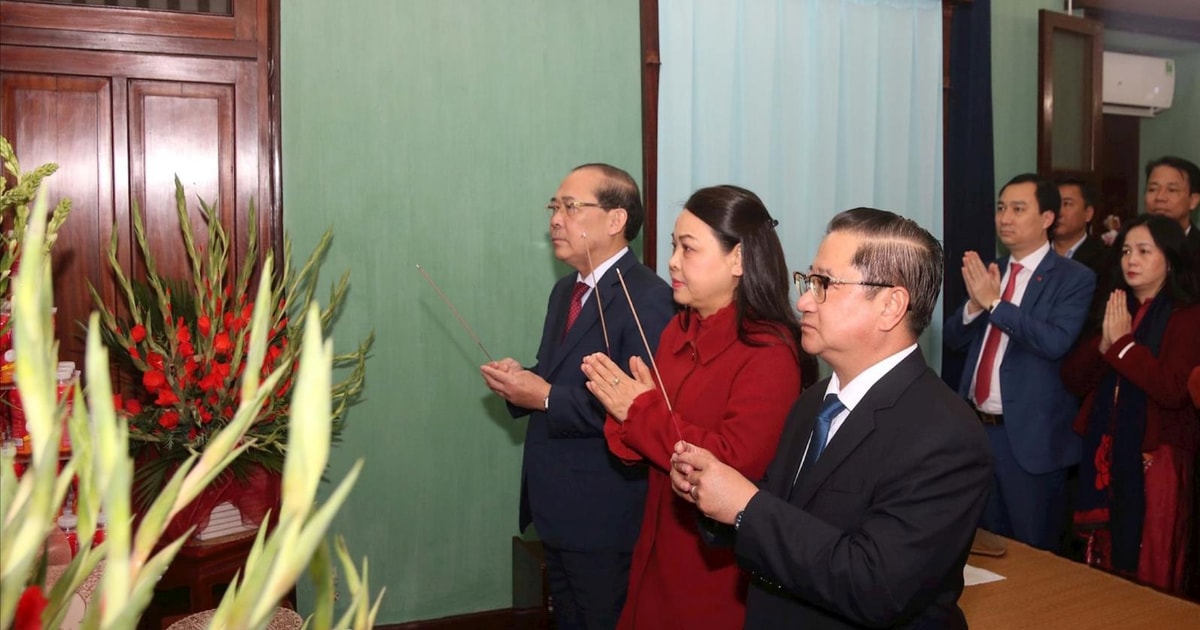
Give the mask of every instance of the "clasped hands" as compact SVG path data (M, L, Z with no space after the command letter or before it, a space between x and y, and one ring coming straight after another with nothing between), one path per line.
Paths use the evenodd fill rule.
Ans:
M630 368L632 376L621 370L613 360L603 353L595 353L584 357L581 368L588 380L586 387L604 406L609 416L618 422L624 422L633 401L644 392L655 389L656 385L651 371L640 357L634 355L630 360Z
M550 391L550 384L537 374L524 368L515 360L510 357L484 364L480 370L487 386L511 404L528 409L542 409L544 402Z
M674 494L695 505L703 514L721 523L732 524L740 511L744 510L749 501L759 490L755 484L731 467L723 463L710 451L685 441L679 441L675 445L671 461L670 477Z
M972 315L989 307L993 301L1001 297L1000 283L1001 275L998 265L994 262L985 266L979 255L974 251L966 251L963 256L962 274L969 299L967 310L968 314Z
M584 357L581 369L588 378L586 387L603 404L609 415L619 422L623 422L634 399L641 394L656 387L650 370L639 356L631 358L630 365L633 377L624 372L608 357L600 352ZM519 362L510 357L484 364L480 370L487 386L511 404L528 409L542 409L545 398L549 395L551 385L539 375L522 367Z
M1130 333L1132 329L1132 319L1128 309L1126 293L1120 289L1116 289L1111 294L1106 304L1099 345L1099 351L1103 354L1110 348L1115 341Z

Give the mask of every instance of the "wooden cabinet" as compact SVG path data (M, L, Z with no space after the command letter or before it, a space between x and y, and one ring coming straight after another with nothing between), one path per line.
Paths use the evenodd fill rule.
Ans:
M233 259L238 263L246 253L251 199L258 209L259 255L281 241L278 164L276 53L278 0L232 0L232 15L207 15L151 10L0 1L0 131L13 145L25 171L45 162L58 162L61 170L47 181L51 199L69 197L74 205L53 252L60 359L83 361L82 323L93 309L86 282L93 283L109 305L120 302L105 254L115 228L120 243L119 262L134 277L144 274L144 264L134 245L131 205L140 207L159 273L183 276L190 266L181 247L174 201L174 177L178 175L188 193L194 229L200 240L205 233L195 198L219 205L219 217L233 240Z

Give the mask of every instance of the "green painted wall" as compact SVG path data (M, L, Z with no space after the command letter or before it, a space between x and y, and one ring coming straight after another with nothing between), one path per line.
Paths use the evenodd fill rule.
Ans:
M1038 64L1038 13L1039 9L1062 10L1062 0L991 0L991 12L994 160L995 181L998 188L1018 173L1037 171Z
M484 357L414 267L420 263L442 287L493 354L532 363L550 284L565 269L555 263L547 243L544 205L569 167L588 161L614 162L640 177L640 77L638 3L633 0L358 0L351 5L320 0L287 0L281 14L284 222L302 256L329 225L336 233L325 267L329 282L345 269L351 272L351 291L334 336L339 350L374 329L378 339L368 367L366 400L351 412L343 444L335 448L330 476L339 479L356 458L366 458L365 473L335 524L355 556L370 556L372 591L388 588L378 622L387 624L511 606L511 538L516 532L523 421L513 421L483 384L477 369ZM302 609L310 591L300 590Z
M1178 155L1200 164L1200 106L1200 45L1195 45L1195 52L1172 55L1176 62L1176 73L1175 92L1172 107L1154 118L1143 120L1140 127L1140 153L1142 163L1163 155ZM1193 213L1193 225L1200 221L1200 209ZM1145 188L1145 173L1140 173L1141 189Z
M1017 173L1037 170L1037 125L1038 11L1042 9L1062 11L1061 0L992 0L992 67L995 174L997 187ZM1175 154L1200 162L1200 118L1194 113L1200 110L1200 47L1194 43L1130 33L1110 31L1105 33L1105 49L1109 50L1175 58L1177 71L1174 102L1171 109L1141 123L1140 162L1165 154ZM1145 188L1143 173L1140 188Z

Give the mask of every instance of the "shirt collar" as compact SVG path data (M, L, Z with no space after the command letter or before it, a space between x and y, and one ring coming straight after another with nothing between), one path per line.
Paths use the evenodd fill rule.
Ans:
M1081 236L1081 238L1068 248L1066 252L1065 257L1069 258L1073 258L1075 253L1082 244L1088 239L1086 232Z
M577 274L577 282L582 282L586 284L591 288L595 288L595 279L602 278L607 271L629 250L627 246L622 248L610 257L596 266L593 273L585 274Z
M883 359L865 370L844 386L841 385L836 372L832 374L825 395L836 394L841 402L848 410L852 411L873 386L897 365L918 348L918 344L914 344L898 352Z
M1010 257L1010 264L1014 263L1018 263L1022 265L1024 269L1031 271L1039 266L1050 250L1050 242L1046 241L1042 246L1032 252L1022 259L1019 260L1014 257ZM1001 270L1003 275L1005 270Z

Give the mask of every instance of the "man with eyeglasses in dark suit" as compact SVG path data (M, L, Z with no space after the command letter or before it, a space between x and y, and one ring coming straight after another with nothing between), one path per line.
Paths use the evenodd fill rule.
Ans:
M644 466L627 466L609 453L604 436L605 409L585 387L582 358L603 351L622 367L635 355L648 362L661 332L675 311L671 290L664 280L639 262L627 245L637 236L644 218L638 186L627 172L607 164L585 164L569 172L548 204L550 238L555 257L575 270L558 280L551 292L535 366L526 369L510 357L480 367L487 386L506 400L513 417L529 415L524 448L519 526L523 532L532 521L543 544L556 627L561 630L614 628L624 603L632 552L639 532L645 497L647 472ZM623 278L651 350L646 348L617 271Z
M963 568L987 494L992 464L984 432L966 404L926 364L916 341L931 319L943 277L942 245L915 222L883 210L859 208L835 216L807 274L797 274L803 348L828 363L834 375L806 390L793 407L766 477L756 485L697 445L677 443L672 476L673 490L711 519L733 525L733 544L738 563L752 575L747 598L745 628L967 628L965 618L957 603L963 588ZM688 577L679 576L682 589Z

